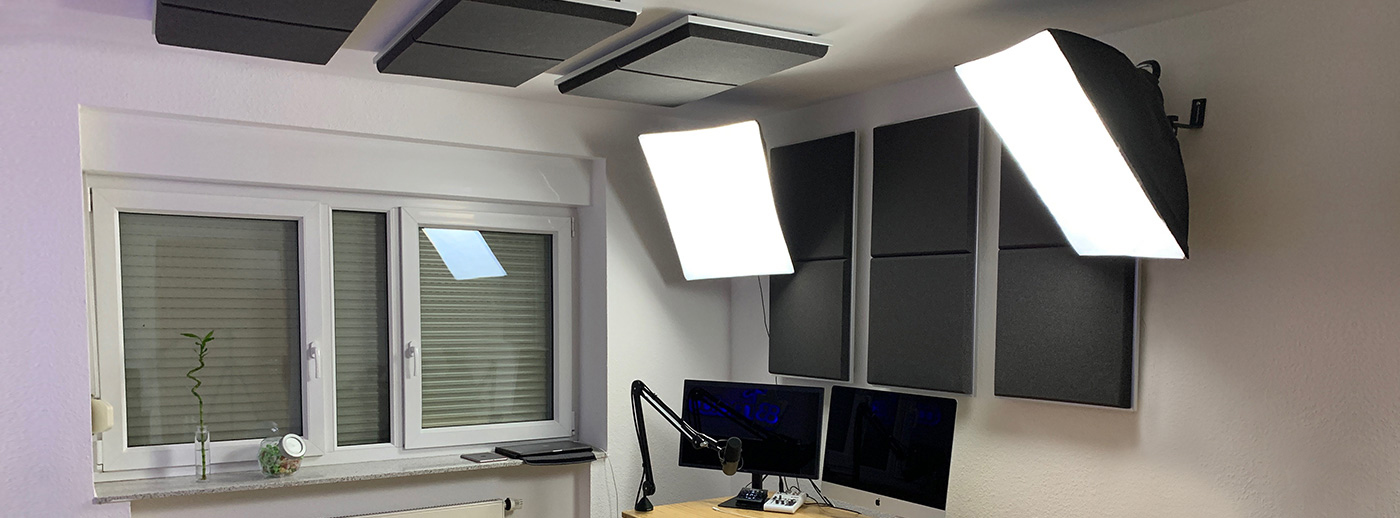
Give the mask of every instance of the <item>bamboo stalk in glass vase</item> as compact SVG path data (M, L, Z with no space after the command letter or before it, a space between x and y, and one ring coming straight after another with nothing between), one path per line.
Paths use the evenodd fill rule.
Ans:
M195 340L198 366L188 371L186 377L194 382L191 392L198 401L198 422L195 432L195 442L198 453L196 472L197 480L206 481L208 477L208 468L210 435L204 419L204 401L198 390L202 385L202 381L194 375L205 367L205 358L208 352L208 343L213 340L214 331L212 330L202 337L191 333L182 333L181 335Z

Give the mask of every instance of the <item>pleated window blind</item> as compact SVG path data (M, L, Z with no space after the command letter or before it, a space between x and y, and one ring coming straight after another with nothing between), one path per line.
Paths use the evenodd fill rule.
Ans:
M131 447L192 442L197 421L197 404L187 372L198 365L196 346L180 333L214 334L203 369L194 375L202 380L205 420L214 441L260 438L269 433L263 422L276 422L284 432L302 433L300 350L299 238L297 221L288 221L124 213L118 215L128 443Z
M388 254L386 214L335 210L332 214L334 313L337 419L337 443L344 446L390 442L389 348Z
M549 420L553 418L553 238L549 235L481 231L492 253L506 272L506 276L456 280L424 231L419 231L422 374L422 428L437 428Z

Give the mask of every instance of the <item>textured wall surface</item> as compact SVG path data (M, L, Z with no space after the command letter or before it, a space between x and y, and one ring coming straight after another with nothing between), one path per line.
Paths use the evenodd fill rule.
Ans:
M582 380L592 390L607 390L608 416L579 416L594 438L608 437L621 502L630 499L639 471L626 396L627 384L638 376L654 381L661 395L675 401L683 377L722 378L728 373L728 283L684 283L635 135L639 132L680 128L696 123L635 113L528 102L489 94L490 88L451 89L347 78L309 66L156 46L140 13L105 14L0 1L0 159L0 287L0 423L0 504L6 517L99 517L128 515L126 504L92 505L92 458L88 431L89 361L84 289L83 215L78 132L79 106L96 106L606 158L609 178L594 191L607 202L609 347L606 380ZM328 511L321 504L334 501L336 513L388 510L406 501L451 502L479 494L511 494L542 505L527 506L519 516L609 515L614 495L610 471L601 462L590 470L531 475L511 474L425 480L410 479L330 488L279 491L266 503L247 495L135 504L134 515L268 516L300 512L312 517ZM728 494L728 481L705 472L678 468L674 463L675 441L656 419L654 445L665 493L660 502ZM347 58L369 60L374 56L360 51ZM100 2L57 4L99 6Z
M961 399L949 507L952 517L1153 517L1348 518L1400 516L1400 250L1400 62L1400 3L1377 0L1259 0L1103 37L1136 60L1161 60L1169 113L1185 113L1193 96L1211 99L1206 129L1181 133L1192 198L1192 258L1181 262L1153 261L1145 265L1139 410L1129 412L1000 399L991 396L994 335L997 177L983 175L976 396ZM765 135L773 146L855 129L940 113L971 105L952 74L940 74L764 119ZM733 293L734 374L741 379L769 380L760 360L766 354L753 281L735 281Z

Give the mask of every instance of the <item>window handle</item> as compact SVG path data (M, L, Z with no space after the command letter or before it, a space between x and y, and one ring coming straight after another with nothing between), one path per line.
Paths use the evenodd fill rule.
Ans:
M310 364L310 368L312 375L312 379L320 379L321 375L321 364L319 350L316 341L309 342L307 349L307 357Z
M410 378L418 376L418 352L413 341L408 341L406 345L404 353L406 361L410 362L409 371L409 376Z

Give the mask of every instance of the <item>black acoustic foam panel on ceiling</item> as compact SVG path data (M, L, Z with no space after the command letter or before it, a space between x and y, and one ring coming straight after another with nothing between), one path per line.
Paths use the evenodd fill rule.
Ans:
M795 274L771 277L771 331L769 351L769 371L774 374L849 381L851 269L849 260L831 260L794 263Z
M565 91L561 88L561 93L659 106L674 107L711 96L733 88L731 85L652 75L622 70L617 70L592 80L576 89Z
M292 24L313 26L346 31L354 30L376 0L168 0L159 0L164 4L251 18L268 20Z
M855 179L855 132L774 148L770 152L770 166L776 207L791 256L794 261L805 261L851 257L852 248L854 183Z
M282 0L159 0L156 4L154 31L157 41L162 44L315 64L326 64L373 5L374 0L312 0L293 2Z
M873 144L872 253L876 257L920 254L973 252L975 244L981 113L976 108L937 116L875 128Z
M1000 180L1001 185L1000 198L999 247L1004 249L1015 248L1057 246L1068 246L1068 242L1044 204L1010 154L1002 152Z
M1067 247L1001 250L999 260L996 334L995 394L999 395L1124 408L1132 407L1134 382L1137 260L1129 258L1083 258Z
M505 86L517 86L555 66L559 61L531 57L421 44L411 44L395 56L391 64L380 61L381 72Z
M822 57L827 53L827 45L796 37L788 38L763 29L746 30L740 25L690 16L660 30L653 36L563 78L558 83L559 91L568 94L664 106L677 106L724 91Z
M561 0L442 0L376 61L382 73L418 76L508 86L517 86L624 29L635 21L637 13L625 9Z
M970 394L973 388L973 331L975 255L968 253L923 256L874 258L871 263L867 379L874 384Z

